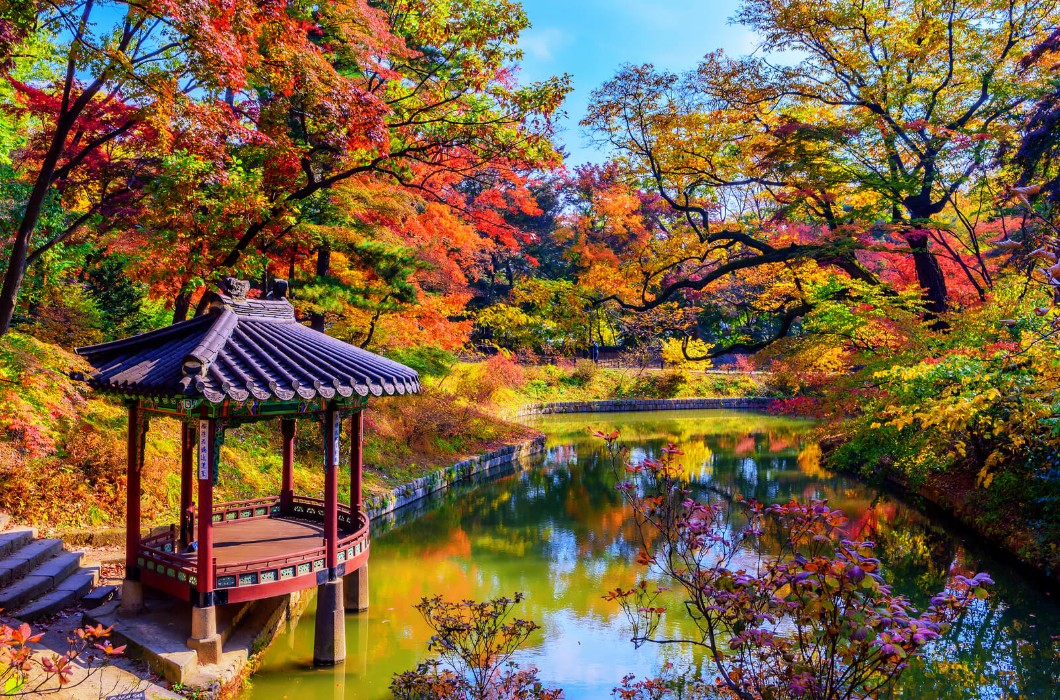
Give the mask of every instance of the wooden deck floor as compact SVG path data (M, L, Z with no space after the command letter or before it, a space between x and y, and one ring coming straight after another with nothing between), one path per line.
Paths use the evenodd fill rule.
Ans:
M323 525L314 523L274 517L232 522L214 527L214 555L219 566L293 554L322 546L324 542Z

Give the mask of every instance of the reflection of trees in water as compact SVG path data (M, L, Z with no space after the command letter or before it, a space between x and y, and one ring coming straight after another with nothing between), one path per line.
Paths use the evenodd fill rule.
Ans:
M902 685L919 688L917 696L927 700L1049 698L1057 697L1060 692L1056 686L1060 681L1060 643L1045 626L1032 628L1027 616L1013 617L1011 604L996 596L977 604L958 620L948 634L930 647L925 659L912 665Z
M418 562L397 576L407 581L409 601L439 590L425 590L422 568L443 566L448 596L508 594L517 589L529 594L522 614L542 621L555 612L558 599L566 611L612 625L620 612L600 597L603 592L629 583L637 543L626 506L614 488L617 480L603 459L603 443L589 437L586 424L608 431L616 426L583 420L579 429L550 437L550 451L543 468L513 476L446 502L437 510L387 535L387 547L404 551ZM817 444L807 440L805 425L770 418L761 424L740 415L724 420L724 427L679 419L622 425L622 443L637 448L632 458L658 457L663 446L673 441L685 452L682 462L696 496L709 501L737 493L766 502L821 499L848 515L850 538L877 541L887 580L920 607L941 587L951 566L979 569L980 562L947 532L902 503L857 481L823 471ZM917 663L903 682L904 697L949 698L1052 697L1053 683L1060 683L1057 641L1049 637L1060 617L1055 607L1042 611L1042 628L1031 627L1043 599L1030 587L1004 579L1004 571L990 570L999 583L996 597L978 605L942 641L933 646L926 662ZM675 637L695 629L681 614L665 619ZM673 659L683 666L703 660L673 652Z

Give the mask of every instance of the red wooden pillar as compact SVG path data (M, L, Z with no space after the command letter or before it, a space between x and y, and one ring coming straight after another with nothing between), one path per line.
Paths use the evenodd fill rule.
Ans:
M141 528L141 484L143 460L143 449L147 424L138 402L128 404L127 471L126 566L125 578L122 583L121 610L123 614L137 614L143 610L143 589L140 580L140 570L137 563Z
M326 565L329 570L329 580L336 579L338 560L338 492L337 473L338 467L340 422L333 407L329 406L325 413L324 420L325 470L325 515L324 530L326 550Z
M141 529L141 480L143 461L142 447L143 443L141 411L138 401L130 404L128 408L127 465L126 579L139 581L139 571L137 561Z
M180 541L186 545L194 538L195 533L191 531L188 512L192 505L194 483L195 479L194 470L194 450L195 432L193 424L184 421L181 432L181 479L179 519L180 527Z
M214 444L217 430L216 419L200 419L199 426L198 516L197 521L198 532L197 567L197 583L196 588L199 593L199 605L205 607L213 604L214 566L212 520L213 496L213 475L216 469Z
M363 433L364 417L363 410L355 413L351 420L350 430L350 508L352 513L356 515L363 512ZM354 519L353 526L355 530L359 527L358 521Z
M292 506L294 492L293 475L293 469L295 438L295 421L291 419L281 419L282 449L282 476L280 496L281 510L284 514L289 514Z
M191 635L188 640L188 646L196 651L200 664L216 664L220 662L222 649L221 638L217 631L217 614L214 590L215 562L213 551L213 477L216 471L217 454L215 448L218 426L215 418L204 418L199 421L198 432L198 515L197 519L198 541L196 572L196 584L197 600L193 600L191 627Z

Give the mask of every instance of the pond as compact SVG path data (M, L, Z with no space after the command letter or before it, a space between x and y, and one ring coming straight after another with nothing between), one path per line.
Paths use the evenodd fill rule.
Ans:
M246 700L317 698L386 699L392 674L413 668L424 657L429 630L412 607L424 595L482 599L521 591L527 595L517 614L543 625L516 661L535 665L548 685L562 687L570 700L608 697L625 674L654 675L665 660L681 668L710 668L699 655L672 647L633 647L624 615L601 595L634 580L632 528L600 441L589 436L590 429L621 430L623 443L633 448L633 458L656 455L670 441L684 450L683 465L711 498L737 493L766 502L824 499L847 514L857 537L878 541L887 579L920 606L940 588L951 565L990 573L997 583L992 598L978 603L904 675L896 697L933 699L1060 698L1060 606L1038 581L1025 578L970 539L925 516L895 496L820 469L820 448L809 438L810 424L797 420L745 412L681 411L544 417L538 423L547 436L547 453L533 469L440 497L387 529L374 529L370 567L370 611L347 617L347 663L335 670L312 669L313 611L270 647L244 696ZM667 622L675 632L683 623L677 616Z

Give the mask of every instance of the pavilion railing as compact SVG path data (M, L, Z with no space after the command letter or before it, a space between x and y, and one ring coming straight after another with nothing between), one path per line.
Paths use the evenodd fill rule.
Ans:
M191 560L176 551L179 545L176 526L170 526L170 530L142 539L137 554L137 565L145 569L176 580L181 583L193 586L198 585L195 561Z
M272 517L279 514L281 510L279 497L274 496L255 499L217 504L212 511L212 521L217 525L235 521L243 521L252 519ZM193 506L184 513L184 520L187 524L187 530L195 538L197 517L197 509Z
M279 515L312 521L323 521L325 512L325 502L321 499L298 495L294 495L288 510L283 508L280 497L276 496L217 504L212 511L213 522L217 525L232 522L260 518L274 517ZM340 531L354 531L354 521L350 507L344 504L338 504L338 515ZM194 540L196 534L197 510L193 505L183 515L187 530Z
M326 567L327 547L323 542L321 546L282 556L220 565L215 568L216 589L227 589L281 581L313 573ZM338 562L342 563L359 555L368 547L369 523L367 516L362 514L358 520L360 526L357 531L340 539L338 543Z
M313 573L325 567L327 553L326 544L322 538L320 546L287 555L221 565L214 558L215 589L227 589L282 581ZM141 540L138 558L140 566L193 587L197 585L197 568L194 553L181 554L176 550L180 546L177 528L172 525L169 530ZM369 548L369 519L365 513L352 514L348 506L339 505L340 532L348 533L341 537L337 546L339 564L353 559ZM273 506L278 504L278 498L266 498L219 505L214 511L214 519L217 524L250 518L270 517L254 513L260 507L267 507L271 516ZM293 501L293 517L314 521L322 520L324 513L323 500L308 497L296 496ZM218 520L217 515L235 512L237 517ZM352 528L355 520L358 527Z
M289 517L317 522L323 521L325 513L325 502L321 499L299 495L295 495L292 500L290 512L285 515ZM338 506L338 518L340 532L354 533L362 529L359 524L356 528L353 514L349 506L341 503Z

